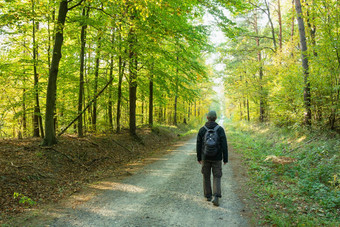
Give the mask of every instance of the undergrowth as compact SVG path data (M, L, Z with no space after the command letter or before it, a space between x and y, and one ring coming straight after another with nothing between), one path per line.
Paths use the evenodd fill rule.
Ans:
M267 125L257 125L240 122L238 123L227 123L228 139L236 152L242 153L249 168L250 180L249 186L252 187L253 196L259 207L253 210L260 216L260 225L293 226L340 226L340 162L339 158L340 144L340 136L333 132L311 132L301 128L279 128ZM264 161L269 156L284 157L288 157L296 161L286 164L276 164L270 161Z

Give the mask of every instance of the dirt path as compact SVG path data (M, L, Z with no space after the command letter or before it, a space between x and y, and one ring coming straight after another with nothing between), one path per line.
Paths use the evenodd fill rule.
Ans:
M234 191L238 188L237 183L233 179L233 171L230 164L223 166L222 189L222 197L219 207L214 207L211 203L204 200L202 190L202 176L200 172L200 165L196 162L195 143L195 137L188 141L178 144L170 154L164 156L155 162L146 166L134 174L121 181L112 181L102 182L98 187L104 192L88 201L74 208L65 209L48 225L53 226L229 226L250 226L249 221L243 214L244 206Z

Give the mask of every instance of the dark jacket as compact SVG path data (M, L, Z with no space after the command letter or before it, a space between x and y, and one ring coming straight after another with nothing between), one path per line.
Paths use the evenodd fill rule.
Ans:
M220 146L218 152L215 157L212 157L206 160L214 160L219 161L223 159L223 162L226 163L228 162L228 149L227 140L224 129L220 126L217 130L217 133L220 141L219 142ZM197 155L197 159L198 161L205 160L205 157L204 157L202 153L203 147L204 137L207 130L203 127L199 130L197 137L196 149ZM212 121L208 121L205 125L207 128L211 129L215 128L218 124L216 122Z

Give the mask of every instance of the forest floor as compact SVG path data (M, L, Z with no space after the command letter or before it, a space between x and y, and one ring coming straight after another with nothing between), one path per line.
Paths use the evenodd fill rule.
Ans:
M41 140L33 138L18 140L0 140L0 147L0 192L0 203L1 207L0 224L7 226L37 225L37 223L49 223L51 215L46 216L41 214L51 213L56 207L67 207L74 209L92 199L97 195L105 191L101 182L115 182L130 178L143 168L156 161L157 165L163 166L162 159L165 155L170 155L178 145L175 141L182 141L190 137L179 138L178 131L172 128L163 128L159 127L152 131L147 128L137 130L140 139L136 140L125 131L120 134L96 136L88 136L80 139L70 135L61 137L58 144L50 148L43 148L39 146ZM226 178L233 178L233 192L238 192L230 194L235 204L229 203L228 207L224 209L220 207L220 215L230 213L231 206L238 207L235 223L247 223L251 216L248 204L242 204L248 199L248 193L245 189L247 172L241 163L240 155L231 153L232 167L227 167L229 170ZM183 162L182 165L196 166L195 176L199 178L194 192L202 201L201 182L201 175L193 153L194 147L191 143L191 152L190 157L186 155L177 155L174 162ZM183 178L180 184L187 190L186 184L192 182L192 176L187 175L190 179ZM57 226L67 219L62 220L54 224ZM99 187L92 187L97 183ZM144 215L147 220L149 215ZM242 216L247 217L243 221ZM223 219L217 219L222 223ZM17 194L16 199L13 193ZM148 219L146 223L150 223Z
M137 140L129 135L127 130L123 131L119 134L95 136L90 135L83 138L78 138L71 135L67 135L60 138L58 144L49 148L44 148L40 146L41 138L10 139L0 140L0 224L5 222L26 210L31 209L35 209L45 204L54 203L79 191L85 184L114 176L119 178L131 174L131 169L127 164L133 162L136 166L140 163L147 157L166 153L166 148L177 140L179 131L171 128L156 127L152 132L149 128L138 129L139 140ZM16 199L14 194L17 194Z

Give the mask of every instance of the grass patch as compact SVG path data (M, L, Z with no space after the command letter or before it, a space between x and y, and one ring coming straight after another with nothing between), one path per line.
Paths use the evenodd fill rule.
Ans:
M243 154L249 168L250 180L250 185L255 199L260 209L254 209L260 218L260 225L267 224L281 226L340 226L340 163L339 159L340 143L340 136L333 132L310 132L304 129L280 128L268 125L257 125L240 122L235 124L229 122L226 126L228 133L228 139L235 151ZM288 163L281 163L267 157L273 156L279 159L284 158L288 160L295 160Z

